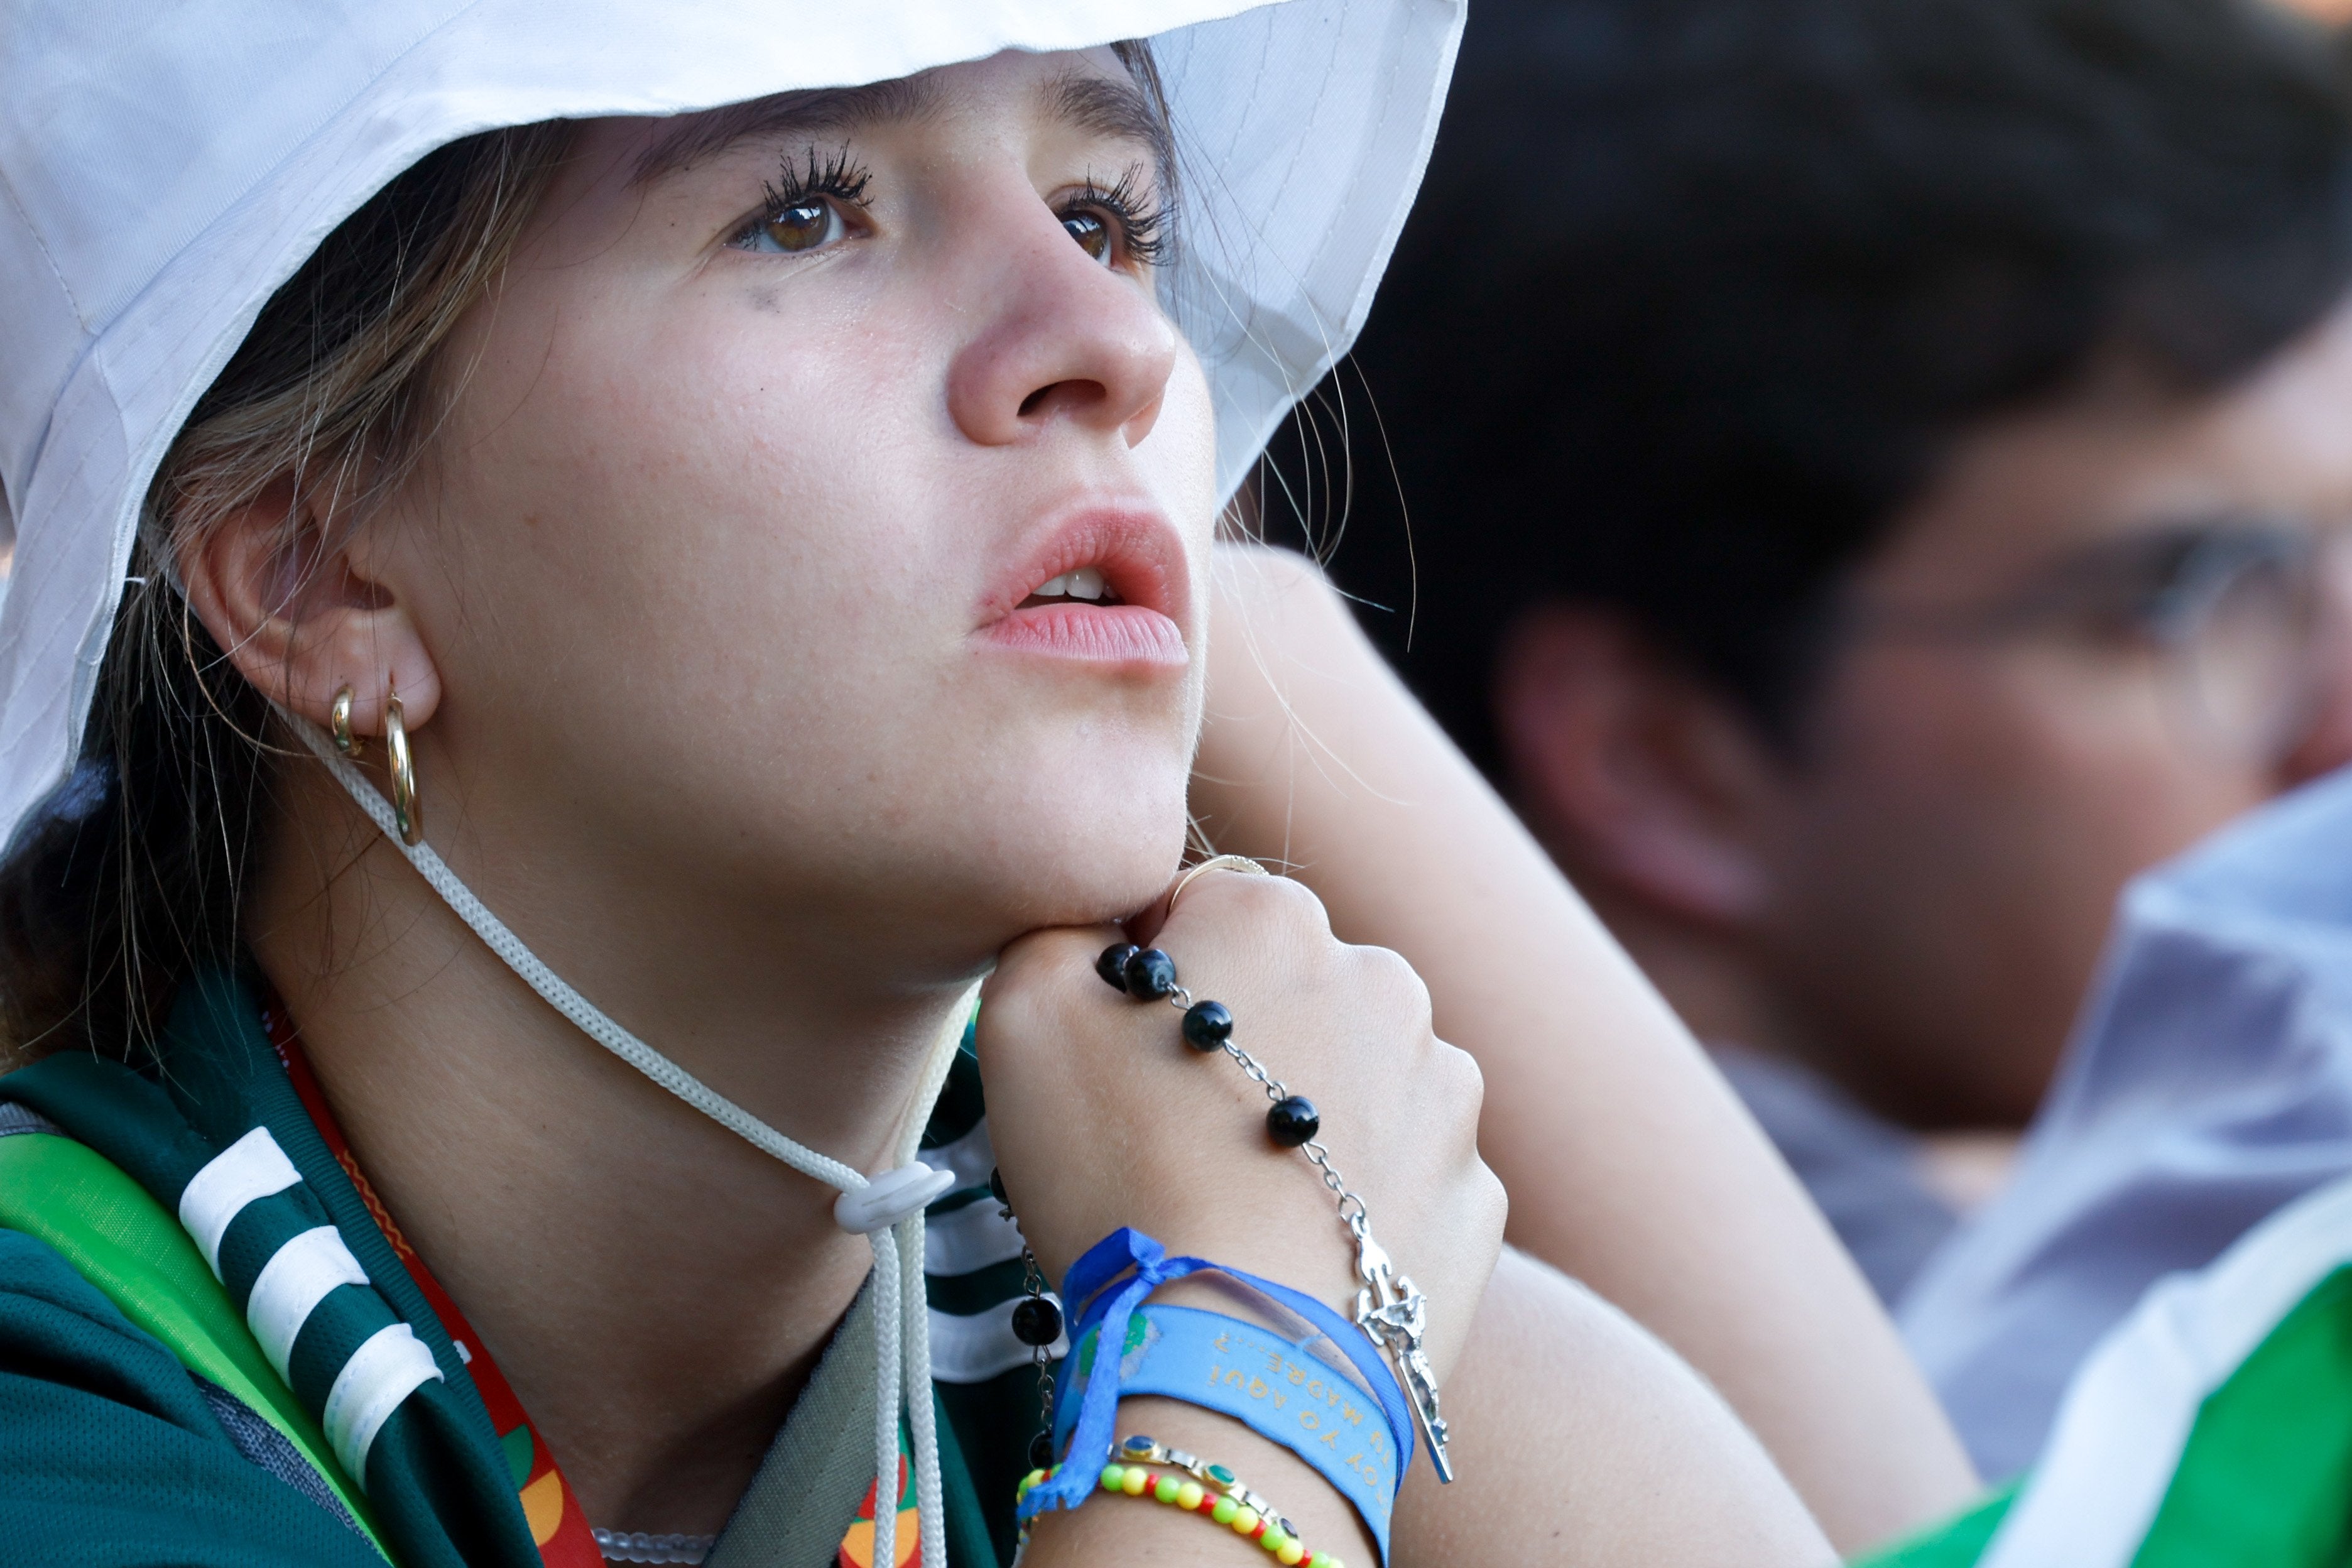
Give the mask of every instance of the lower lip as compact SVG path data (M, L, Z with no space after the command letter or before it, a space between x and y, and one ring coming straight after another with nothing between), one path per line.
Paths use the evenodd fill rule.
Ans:
M1180 627L1166 615L1140 605L1093 605L1057 604L1016 610L984 627L983 637L995 646L1064 659L1104 665L1182 668L1190 660Z

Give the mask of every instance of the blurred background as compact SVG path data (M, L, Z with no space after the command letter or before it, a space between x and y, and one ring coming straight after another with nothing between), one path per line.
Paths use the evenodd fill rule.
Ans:
M2352 147L2336 27L2352 0L2287 8L2189 0L1477 0L1430 174L1362 342L1268 456L1258 501L1266 537L1318 554L1405 678L1517 810L1723 1066L1891 1306L2001 1182L2063 1060L2125 882L2247 811L2352 759Z

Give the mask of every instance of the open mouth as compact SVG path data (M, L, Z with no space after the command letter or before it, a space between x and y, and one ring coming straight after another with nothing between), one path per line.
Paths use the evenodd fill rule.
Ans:
M1127 506L1096 506L1066 517L1042 536L1021 562L1010 564L981 607L981 634L996 647L1134 672L1184 668L1190 658L1177 616L1188 599L1182 543L1162 517Z
M1103 572L1095 567L1085 567L1065 573L1037 585L1015 608L1024 610L1058 604L1079 604L1107 606L1118 605L1125 603L1109 585Z

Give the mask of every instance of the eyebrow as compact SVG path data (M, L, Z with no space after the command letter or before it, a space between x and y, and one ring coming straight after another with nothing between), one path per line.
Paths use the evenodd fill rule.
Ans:
M926 75L849 88L788 92L685 117L641 155L628 183L643 185L748 141L785 142L814 135L844 135L856 129L916 121L935 111L940 100L935 78ZM1164 200L1173 198L1176 153L1166 115L1142 87L1129 77L1110 78L1072 68L1044 85L1043 106L1049 116L1087 132L1134 142L1150 152Z
M642 155L629 183L642 185L751 140L783 141L807 135L840 135L860 127L904 123L919 120L936 109L940 98L934 79L918 76L845 89L824 89L787 92L685 117Z

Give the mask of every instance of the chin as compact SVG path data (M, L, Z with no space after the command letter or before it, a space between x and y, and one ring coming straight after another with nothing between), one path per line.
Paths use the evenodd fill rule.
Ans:
M1075 806L1068 814L1050 813L1028 825L1032 831L1005 837L1006 852L997 859L999 904L1008 908L1024 930L1051 926L1097 924L1121 921L1143 909L1166 888L1182 858L1187 839L1183 799L1179 795L1161 811L1141 811L1131 803L1090 815ZM1084 832L1071 831L1072 823L1090 823Z

